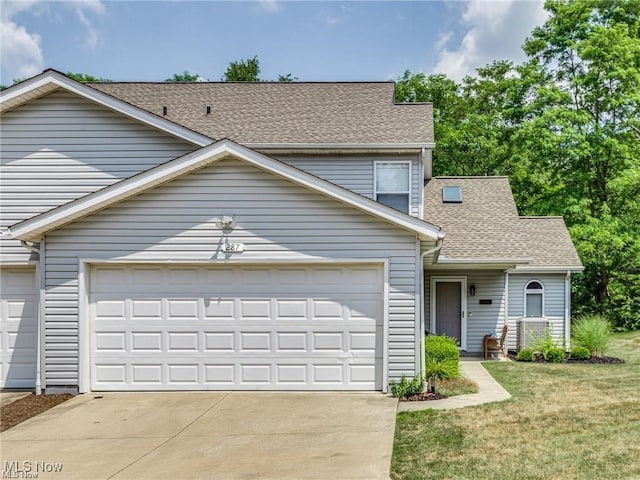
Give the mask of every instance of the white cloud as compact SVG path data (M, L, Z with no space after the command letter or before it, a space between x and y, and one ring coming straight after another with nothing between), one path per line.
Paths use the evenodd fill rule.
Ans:
M438 61L433 70L437 73L443 73L455 80L459 81L466 75L474 74L476 69L496 60L506 59L518 63L525 59L525 55L521 47L526 37L530 34L534 27L542 24L548 18L541 1L504 0L472 0L465 5L460 19L465 28L465 33L457 46L450 49L451 37L447 32L441 36L436 45L438 52Z
M336 25L345 21L348 17L351 12L351 8L350 8L345 5L339 5L338 10L328 14L325 14L323 18L324 22L328 27L332 27Z
M92 23L91 16L107 14L105 4L100 0L78 0L67 2L40 2L36 0L22 0L18 1L1 1L0 52L1 78L3 84L9 84L12 79L32 76L42 71L45 64L41 36L36 32L31 32L15 18L18 14L27 12L34 15L39 15L45 12L49 17L53 17L51 10L55 4L73 10L86 31L85 47L92 49L99 43L99 33Z
M29 32L22 25L18 25L13 19L16 14L30 9L37 3L33 1L22 1L20 2L3 2L0 19L0 58L1 80L3 84L8 84L15 78L23 78L32 76L38 73L43 69L44 61L42 50L40 45L41 39L38 34Z
M276 12L280 10L280 4L275 0L259 0L258 2L258 6L260 10L268 12Z

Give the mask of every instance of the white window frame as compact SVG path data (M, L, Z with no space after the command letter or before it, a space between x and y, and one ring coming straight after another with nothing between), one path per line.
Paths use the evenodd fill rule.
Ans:
M406 213L410 215L412 210L412 161L382 160L374 160L373 191L373 199L378 203L378 194L387 194L394 195L406 194L408 197L408 210ZM408 165L408 191L386 191L378 192L377 187L377 168L378 164L395 164L397 165L404 164Z
M532 279L525 284L523 301L524 299L524 318L545 318L545 286L543 282L536 279ZM528 316L527 311L527 295L530 294L541 295L542 299L541 316L539 317ZM542 289L530 289L529 285L535 282L541 285Z

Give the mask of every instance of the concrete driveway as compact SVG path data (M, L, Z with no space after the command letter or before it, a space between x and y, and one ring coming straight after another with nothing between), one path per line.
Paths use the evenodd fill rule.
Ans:
M71 479L192 479L203 478L226 479L388 479L395 423L396 400L378 393L268 393L264 392L168 393L96 393L79 396L3 433L1 455L3 466L36 472L39 466L38 478Z

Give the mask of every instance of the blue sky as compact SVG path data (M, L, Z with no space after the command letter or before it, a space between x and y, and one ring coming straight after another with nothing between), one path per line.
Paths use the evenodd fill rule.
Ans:
M441 72L457 80L494 59L522 60L521 44L532 29L545 20L541 2L516 0L377 2L333 1L328 2L278 1L234 2L188 1L175 2L82 0L70 1L1 0L2 37L0 42L1 84L11 84L11 79L31 76L49 67L64 71L82 72L119 81L161 81L175 73L186 70L211 80L219 80L230 61L259 56L262 79L273 80L280 74L289 73L303 81L396 79L405 70L427 73Z

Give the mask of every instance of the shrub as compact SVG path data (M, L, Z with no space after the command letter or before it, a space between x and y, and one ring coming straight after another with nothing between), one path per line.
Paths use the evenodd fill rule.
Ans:
M460 353L457 346L457 341L453 338L442 335L431 335L426 337L425 342L425 353L426 377L431 379L434 378L442 379L447 378L456 378L460 377L459 367Z
M605 352L611 333L611 324L608 319L600 315L594 314L587 314L577 318L572 327L572 337L574 345L584 347L589 350L591 356L598 357L602 356Z
M406 376L402 375L399 383L392 381L390 383L390 390L393 397L402 398L422 393L424 389L424 378L417 374L412 380L407 380Z
M525 348L521 350L520 350L517 355L516 360L524 362L533 362L535 359L535 353L533 349L531 348Z
M546 349L542 353L543 357L547 362L558 363L562 363L565 356L565 352L563 348L554 346Z
M585 347L581 346L577 346L572 349L572 350L570 354L570 358L572 359L579 360L586 360L590 358L591 358L591 354L589 350Z

